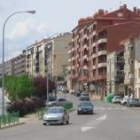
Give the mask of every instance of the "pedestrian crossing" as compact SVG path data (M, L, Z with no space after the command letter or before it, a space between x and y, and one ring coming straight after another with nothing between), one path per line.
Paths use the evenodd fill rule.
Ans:
M136 110L140 110L140 108L135 108L137 107L133 108L121 107L94 107L94 110L110 110L108 111L119 110L117 111L122 110L123 111L124 109L124 111L129 109L130 110L131 109Z

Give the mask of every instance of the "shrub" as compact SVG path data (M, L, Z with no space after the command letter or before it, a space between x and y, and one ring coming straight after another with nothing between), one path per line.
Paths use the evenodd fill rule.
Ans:
M9 113L14 112L20 111L19 112L19 116L21 117L27 114L34 112L38 109L44 107L45 107L45 105L44 101L38 99L34 99L30 100L25 99L20 101L15 102L10 106L8 108L8 112L11 112Z

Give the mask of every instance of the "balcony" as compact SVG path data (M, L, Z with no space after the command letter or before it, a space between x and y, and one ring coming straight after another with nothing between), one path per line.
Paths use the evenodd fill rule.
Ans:
M71 57L69 60L68 58L68 62L72 62L72 61Z
M78 78L78 74L72 74L71 78L72 76L72 79Z
M92 47L95 47L96 46L96 42L95 41L92 45Z
M105 80L106 78L106 74L100 74L97 76L97 80Z
M98 57L97 56L96 52L95 54L92 55L92 58Z
M86 43L83 48L83 49L87 49L88 51L88 47Z
M92 69L96 69L96 65L93 65Z
M84 34L84 38L87 38L88 37L87 34Z
M68 53L69 54L73 51L69 50Z
M98 44L105 43L107 43L107 38L102 38L98 40Z
M96 31L93 31L93 36L94 36L98 33Z
M83 69L88 69L87 65L84 65Z
M83 57L83 59L87 59L88 61L88 56L85 54Z
M79 80L82 81L87 80L87 76L82 76L84 75L80 76Z
M102 55L106 55L107 53L107 51L105 50L102 50L98 51L98 56Z
M107 67L107 63L105 62L100 62L102 63L98 63L98 68L105 67Z

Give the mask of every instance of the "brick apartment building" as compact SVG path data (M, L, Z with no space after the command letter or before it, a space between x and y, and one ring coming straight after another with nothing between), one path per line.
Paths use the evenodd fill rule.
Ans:
M121 50L122 46L119 44L121 40L127 38L133 33L140 29L140 10L135 7L134 6L133 11L129 10L126 5L122 5L119 9L109 13L107 11L101 10L94 14L94 16L81 19L78 21L78 25L72 30L72 37L71 48L69 51L70 58L69 61L71 65L71 75L72 87L73 89L78 88L84 88L85 85L93 85L96 94L100 94L105 95L107 91L106 89L107 83L107 54L112 52L116 50L117 51Z

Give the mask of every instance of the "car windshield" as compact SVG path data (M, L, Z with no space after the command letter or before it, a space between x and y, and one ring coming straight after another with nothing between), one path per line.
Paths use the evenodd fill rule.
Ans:
M50 108L47 110L47 114L52 113L54 114L59 113L63 113L64 109L63 111L63 108Z
M90 102L82 102L78 105L81 106L92 106L92 103Z
M59 101L68 101L64 98L60 98L60 99L57 100Z
M90 96L88 94L84 93L83 92L82 96Z

